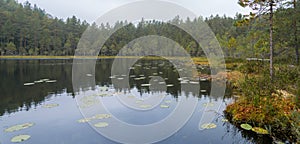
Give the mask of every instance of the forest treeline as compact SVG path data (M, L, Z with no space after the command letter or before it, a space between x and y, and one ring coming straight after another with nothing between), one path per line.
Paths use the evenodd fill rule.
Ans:
M0 0L0 55L74 55L78 43L83 33L88 27L101 33L112 30L118 27L122 27L111 36L106 42L99 55L116 55L121 48L131 41L142 36L151 35L160 35L171 39L179 43L187 52L193 56L204 56L204 53L194 39L184 31L170 24L159 21L150 21L142 20L137 24L128 23L125 21L120 21L113 25L105 24L98 25L94 24L90 24L81 20L74 16L64 20L50 15L40 8L27 2L20 4L14 0ZM201 21L205 21L210 27L215 34L226 56L231 57L251 57L268 58L269 50L269 39L268 14L263 14L250 20L244 19L247 17L237 13L234 18L216 15L205 18L201 17L194 19L189 19L183 20L176 16L171 22L186 25L197 25ZM299 36L297 32L297 26L293 26L296 18L298 25L300 22L299 13L296 13L294 7L287 3L283 3L277 7L274 16L274 52L276 57L287 58L295 57L294 47L299 47L299 42L295 41ZM92 49L79 53L83 55L91 55L96 52ZM87 43L86 48L93 45ZM300 7L297 7L298 12Z

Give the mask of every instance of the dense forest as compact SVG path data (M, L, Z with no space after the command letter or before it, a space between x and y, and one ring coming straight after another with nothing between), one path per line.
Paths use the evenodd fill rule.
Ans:
M94 24L90 24L73 16L65 20L54 17L48 14L43 10L35 5L33 6L28 2L20 4L14 0L0 0L0 55L73 55L83 32L89 27L95 30L102 31L108 31L121 26L123 28L114 33L106 43L100 53L100 55L116 55L120 49L129 42L136 38L147 35L161 35L169 38L177 42L189 52L193 56L204 56L204 52L199 49L199 45L188 34L174 26L164 22L158 21L146 21L142 20L137 24L133 24L121 21L113 25L105 24L98 26ZM205 21L210 27L215 34L226 56L231 57L251 57L268 58L269 52L269 30L268 23L269 19L268 13L263 13L256 17L251 17L237 13L234 18L216 15L205 18L201 17L191 20L189 19L183 20L176 16L172 21L174 23L197 25L198 21ZM300 7L295 7L296 3L282 2L275 7L274 12L274 18L273 22L274 32L273 38L274 40L274 55L278 58L287 58L296 57L295 48L299 47L299 36L297 32L300 23L299 12ZM93 52L83 52L82 55L91 55Z

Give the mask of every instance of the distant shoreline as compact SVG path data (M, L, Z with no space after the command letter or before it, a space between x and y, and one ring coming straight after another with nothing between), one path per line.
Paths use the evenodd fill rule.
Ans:
M98 57L94 56L0 56L0 60L10 59L13 60L41 60L46 59L52 60L50 59L57 60L55 59L59 60L76 59L107 59L124 58L136 58L141 59L139 58L152 59L163 59L162 57L148 56L144 57L136 56L96 56ZM201 61L205 62L208 60L204 57L192 57L193 60ZM166 57L164 58L176 59L187 58L185 57Z

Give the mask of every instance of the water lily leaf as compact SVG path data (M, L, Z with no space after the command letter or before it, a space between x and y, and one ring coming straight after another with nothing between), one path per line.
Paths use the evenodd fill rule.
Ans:
M202 93L208 92L205 90L200 90L201 94Z
M144 105L140 105L140 108L150 108L152 106L150 105L146 105L148 104Z
M46 104L41 107L46 108L51 108L58 107L60 105L58 104Z
M92 106L100 102L99 101L98 98L97 100L95 96L86 96L80 99L81 104L80 107L83 108L87 108Z
M205 78L201 78L200 81L204 82L209 80Z
M136 103L138 104L143 102L143 100L137 100Z
M111 76L108 78L113 79L117 78L115 77L117 76Z
M217 127L217 125L213 123L208 123L201 125L201 128L204 129L212 129Z
M21 130L26 129L33 126L35 124L33 123L23 123L25 124L21 124L10 127L4 130L6 132L12 132Z
M146 87L151 86L151 84L141 84L142 87Z
M45 81L43 82L50 80L48 79L42 79L39 81Z
M104 87L106 86L102 87L99 87L99 90L102 91L108 91L108 87Z
M98 119L98 120L101 119L105 119L113 117L109 114L97 114L89 118L85 118L78 120L79 123L83 123L90 122L90 121Z
M248 124L241 124L240 127L246 130L251 130L252 128L252 126Z
M30 86L36 84L34 83L24 83L24 86Z
M86 74L86 76L90 77L94 76L91 74Z
M199 84L199 82L193 81L188 82L191 84Z
M34 81L34 83L43 83L45 81L41 80L37 80L39 81Z
M134 80L142 80L146 78L147 77L142 77L138 78L134 78Z
M224 122L228 122L229 120L224 118L220 121Z
M98 114L92 117L94 119L105 119L113 117L109 114Z
M22 142L27 140L32 136L28 135L20 135L13 137L11 140L11 142L16 143Z
M132 95L126 97L132 99L136 97Z
M94 125L94 126L98 128L103 128L108 126L109 124L105 122L100 122Z
M108 97L113 95L109 95L108 93L102 93L97 96L104 97Z
M58 81L56 80L48 80L44 82L48 83L54 83Z
M266 130L262 128L258 127L252 127L254 128L250 129L258 134L268 134L270 133Z
M89 122L93 119L89 118L84 118L77 121L80 123L84 123Z
M214 103L204 103L203 106L207 107L205 106L210 107L214 106Z
M160 105L161 108L169 108L169 105Z
M171 103L173 101L169 100L166 100L165 103Z

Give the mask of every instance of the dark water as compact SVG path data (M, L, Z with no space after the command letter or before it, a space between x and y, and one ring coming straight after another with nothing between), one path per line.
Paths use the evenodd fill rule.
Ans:
M122 81L122 75L111 78L111 72L113 60L110 59L98 60L95 68L95 85L88 80L94 75L86 73L85 82L79 84L73 90L72 77L73 60L0 60L0 74L1 78L0 87L0 144L9 144L12 137L22 134L31 135L30 139L21 143L28 144L96 144L117 143L101 135L94 129L92 124L84 123L79 123L78 120L83 118L81 112L85 111L80 106L80 96L90 94L96 91L99 95L99 89L107 88L102 93L109 93L113 96L105 97L99 97L103 103L106 103L111 114L120 120L130 124L139 125L151 124L159 121L172 113L175 109L179 101L189 98L195 98L198 102L195 111L185 125L171 136L157 143L202 143L206 144L210 143L214 144L223 143L269 143L264 139L251 133L245 133L224 120L223 111L226 105L232 101L231 97L217 96L209 96L211 85L209 82L200 82L200 92L193 93L180 89L184 84L180 83L178 72L174 66L167 61L157 60L140 60L134 68L130 71L129 75L134 76L129 78L129 87L123 88L122 86L112 85L112 81L115 79ZM116 95L126 96L131 93L136 97L142 99L146 99L154 95L163 95L165 96L161 104L167 102L168 108L161 108L159 105L146 111L138 111L127 108L123 105L117 102ZM199 130L199 122L204 111L207 111L206 103L213 105L221 104L217 113L212 122L218 126L216 128L204 130ZM158 86L156 90L150 90L150 88L141 84L148 84L154 75L161 78L168 84L173 84L168 87ZM23 130L12 132L3 132L7 128L19 124L27 123L31 122L35 124L34 126ZM51 83L43 82L28 86L23 84L41 80L42 79L57 80ZM58 104L58 107L48 108L42 106L46 104ZM205 66L198 69L204 73L209 73L209 71ZM158 134L164 129L157 129ZM76 65L84 65L81 63L76 63ZM127 135L132 135L129 131ZM147 135L147 137L152 137L152 135ZM135 79L143 77L142 79Z

